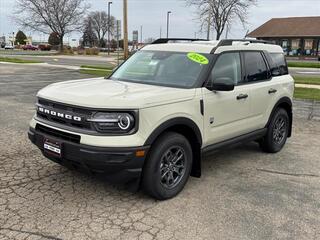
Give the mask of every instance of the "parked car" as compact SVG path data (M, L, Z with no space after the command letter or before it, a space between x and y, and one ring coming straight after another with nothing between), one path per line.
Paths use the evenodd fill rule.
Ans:
M38 49L42 51L50 51L51 49L51 45L47 44L42 44L38 46Z
M256 141L264 152L277 153L282 149L292 131L292 102L295 83L289 73L283 50L280 46L249 40L222 40L213 42L196 41L189 43L153 43L141 49L114 71L108 78L92 79L55 83L39 91L37 95L36 114L30 123L29 138L42 152L48 158L57 163L77 169L82 168L91 173L103 173L111 180L126 183L130 186L141 187L154 198L162 200L174 197L183 189L190 176L201 177L201 160L203 155L211 153L219 148L241 142Z
M40 49L36 46L30 45L26 45L21 48L24 50L28 50L35 51Z
M7 50L13 50L14 48L14 46L10 45L5 45L4 49L5 48Z

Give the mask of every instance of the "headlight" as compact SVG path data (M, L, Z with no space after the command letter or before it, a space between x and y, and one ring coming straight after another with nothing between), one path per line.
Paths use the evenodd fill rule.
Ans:
M86 120L93 123L95 127L98 132L109 133L115 133L113 134L122 133L128 133L133 132L136 124L134 114L130 113L108 112L110 113L97 112L93 117L93 118Z

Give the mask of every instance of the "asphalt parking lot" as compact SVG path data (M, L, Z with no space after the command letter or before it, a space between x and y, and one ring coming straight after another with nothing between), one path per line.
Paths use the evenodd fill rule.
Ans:
M277 154L266 154L261 152L255 142L220 151L203 161L203 175L201 179L191 178L183 192L172 200L161 202L153 200L141 192L133 193L86 174L68 170L45 159L40 153L27 139L28 123L34 113L35 92L50 83L70 79L88 78L76 71L56 68L0 64L0 239L174 239L297 239L301 240L320 239L320 120L307 120L309 114L304 110L300 110L300 102L295 102L294 134L283 150Z

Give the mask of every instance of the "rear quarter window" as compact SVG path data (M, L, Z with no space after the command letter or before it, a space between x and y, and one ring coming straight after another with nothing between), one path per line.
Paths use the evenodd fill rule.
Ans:
M270 55L272 59L272 64L271 68L274 69L278 69L280 71L280 75L287 75L288 73L288 68L286 60L284 54L280 53L270 53Z

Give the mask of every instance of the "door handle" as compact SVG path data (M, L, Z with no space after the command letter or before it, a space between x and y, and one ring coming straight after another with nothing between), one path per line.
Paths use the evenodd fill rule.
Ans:
M237 100L245 99L248 98L248 94L241 94L237 96Z
M277 91L277 90L272 88L270 89L269 89L268 93L271 94L278 92Z

